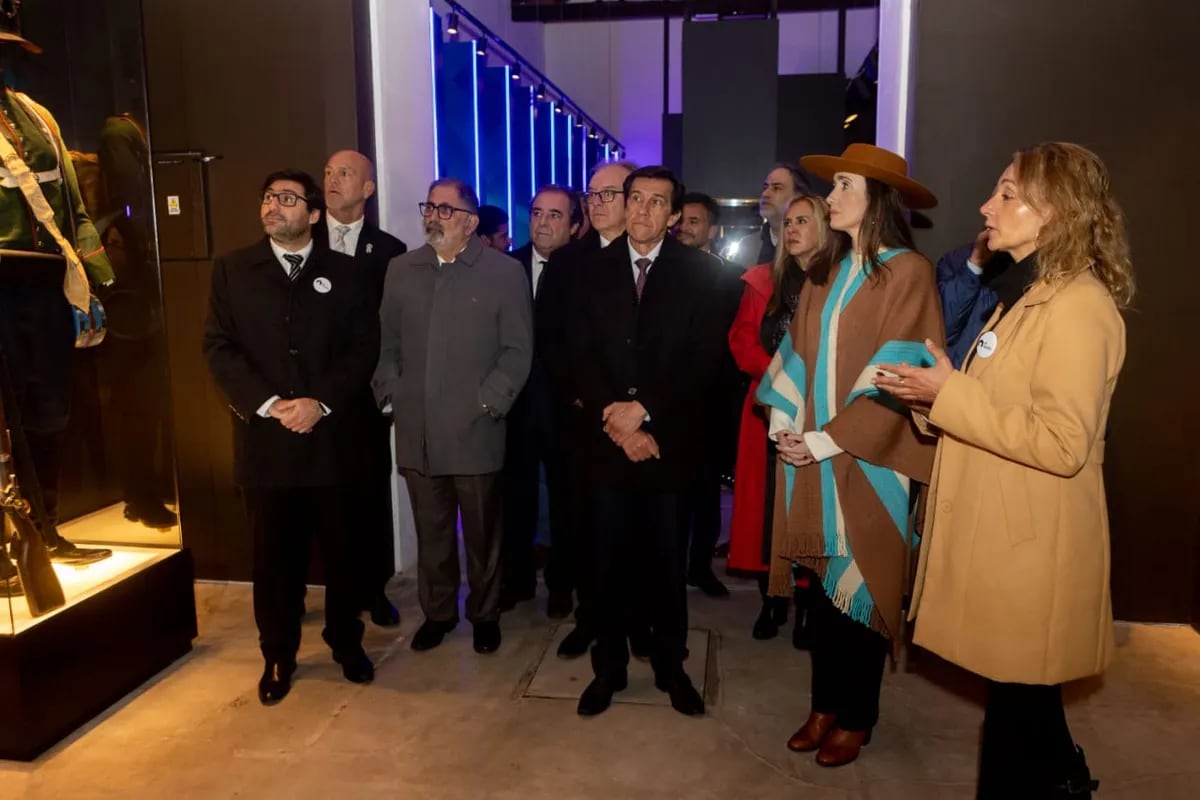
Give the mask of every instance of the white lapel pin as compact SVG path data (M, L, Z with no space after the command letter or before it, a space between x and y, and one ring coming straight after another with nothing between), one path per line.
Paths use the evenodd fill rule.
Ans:
M373 243L366 243L365 248L365 253L370 255L373 251Z
M994 353L998 343L998 337L994 331L986 331L980 338L977 345L977 355L981 358L990 358Z
M318 277L313 282L313 287L315 291L321 294L325 294L331 292L332 284L326 277Z

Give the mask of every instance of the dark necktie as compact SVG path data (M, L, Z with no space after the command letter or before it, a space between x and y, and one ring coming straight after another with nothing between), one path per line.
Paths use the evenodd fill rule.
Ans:
M534 297L536 298L540 294L541 288L545 278L546 272L546 264L547 262L535 259L534 263L536 265L540 264L540 269L534 289Z
M295 281L300 272L304 257L299 254L287 253L282 256L290 265L288 276L291 281Z
M638 272L635 285L637 296L640 302L643 293L648 271L652 263L651 259L645 258L638 258L635 262Z

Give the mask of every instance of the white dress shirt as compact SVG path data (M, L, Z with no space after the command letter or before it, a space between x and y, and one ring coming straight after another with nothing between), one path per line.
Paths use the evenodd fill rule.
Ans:
M646 271L647 277L653 266L655 261L659 255L662 247L662 240L646 255L642 255L635 250L631 241L628 243L631 260L633 277L636 286L639 271L636 264L637 259L648 258L652 262Z
M603 235L599 235L599 239L601 244L602 249L605 248L611 244L613 240L605 238Z
M361 217L353 223L340 223L327 212L325 217L328 228L330 248L337 252L341 252L352 257L356 253L358 240L364 225L365 217ZM334 245L337 240L336 230L339 226L349 228L343 240L343 247L339 248Z
M283 258L284 254L297 254L302 256L301 269L308 259L314 247L314 244L310 237L309 242L301 249L297 251L290 251L286 250L273 239L269 239L271 248L278 262L283 269L286 275L290 277L291 271L291 264Z

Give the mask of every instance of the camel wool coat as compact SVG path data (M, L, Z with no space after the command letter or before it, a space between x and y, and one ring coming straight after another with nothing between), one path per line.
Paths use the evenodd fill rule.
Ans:
M1114 646L1110 586L1110 544L1102 467L1109 406L1125 354L1124 322L1107 288L1089 270L1058 286L1036 282L1000 321L991 320L962 370L950 375L925 421L940 431L911 612L915 618L914 643L993 681L1051 685L1101 672L1111 660Z

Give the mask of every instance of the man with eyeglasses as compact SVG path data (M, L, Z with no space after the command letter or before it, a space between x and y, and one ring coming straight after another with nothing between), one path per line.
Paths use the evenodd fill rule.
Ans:
M234 413L234 477L243 492L253 537L253 606L265 666L257 691L263 705L276 704L288 694L296 665L310 539L317 539L326 577L325 626L322 635L347 679L360 684L374 679L374 667L361 646L363 633L347 513L356 496L355 486L370 477L363 454L368 447L374 408L370 382L380 343L375 291L350 259L313 242L312 227L320 218L323 194L314 179L304 171L282 170L266 177L260 197L260 217L266 237L258 243L216 258L203 345L211 373Z
M570 511L567 523L570 539L563 562L570 571L576 595L575 626L559 644L557 655L568 660L586 654L597 634L594 607L595 590L591 582L591 529L590 492L587 481L590 435L582 417L578 390L573 384L572 361L566 345L572 320L570 312L580 264L624 234L625 216L624 180L637 166L629 162L602 163L593 168L584 198L586 216L592 228L583 237L555 251L546 265L536 312L536 332L539 345L539 360L544 366L553 389L562 433L560 437L568 451L568 487ZM635 634L634 649L638 655L648 655L648 636L640 635L640 629Z
M553 392L543 364L542 342L536 339L530 377L509 415L504 475L504 549L501 609L505 611L535 596L536 582L534 551L539 515L540 469L545 473L551 539L550 556L544 573L549 595L546 612L550 618L564 618L572 612L574 583L568 559L569 529L569 505L566 490L566 455L561 443ZM524 268L536 312L544 295L540 290L549 256L569 243L583 216L573 192L564 186L546 185L533 198L530 209L530 242L512 253Z
M704 401L726 342L717 307L718 261L666 235L679 218L684 187L666 167L644 167L629 174L623 182L627 233L582 263L573 300L569 347L573 383L590 440L593 535L593 583L597 590L598 639L591 655L595 677L580 697L577 713L586 717L604 712L627 683L629 626L647 618L651 629L650 660L657 688L669 694L672 707L686 716L704 714L704 702L684 670L688 619L685 574L687 493L697 477L706 442L712 435Z
M366 219L366 204L376 191L374 165L364 154L344 149L332 154L325 165L323 179L325 209L323 217L313 228L314 239L333 250L353 257L358 268L365 271L376 292L376 304L381 296L390 259L407 252L406 244ZM375 625L390 627L400 624L399 612L384 592L394 572L393 519L391 504L391 476L390 417L377 413L371 439L372 477L360 485L360 496L348 510L353 516L359 543L356 552L362 605Z
M425 620L412 639L412 648L420 652L437 646L458 622L459 553L456 520L461 516L470 591L466 601L466 617L474 625L473 642L476 653L492 653L500 647L499 606L502 534L500 473L504 463L505 418L528 376L532 354L532 312L529 288L519 262L483 244L478 237L479 205L474 189L457 179L445 177L431 184L426 202L419 204L427 244L396 259L389 270L380 312L382 346L374 383L379 404L392 403L396 422L396 464L405 478L413 510L418 544L418 592Z

